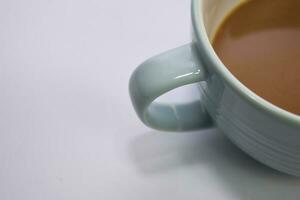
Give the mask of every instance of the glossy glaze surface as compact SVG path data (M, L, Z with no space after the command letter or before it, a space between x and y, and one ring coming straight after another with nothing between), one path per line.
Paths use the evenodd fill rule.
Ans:
M156 129L170 131L179 131L190 130L210 126L211 121L200 101L196 101L188 104L165 104L154 102L156 98L173 89L181 86L205 80L207 75L206 71L197 58L197 53L194 45L189 44L166 52L150 59L141 64L134 72L131 77L129 85L130 96L135 110L139 117L146 125Z

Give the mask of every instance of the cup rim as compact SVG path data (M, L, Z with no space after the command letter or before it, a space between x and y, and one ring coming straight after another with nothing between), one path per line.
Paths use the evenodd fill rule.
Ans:
M237 93L254 106L274 116L283 121L290 123L300 128L300 116L297 115L275 105L259 96L252 91L243 84L230 72L219 58L215 52L209 40L207 32L204 23L204 19L202 14L203 0L192 0L192 23L196 38L199 43L204 46L203 50L206 56L208 56L211 62L212 62L212 66L219 76L221 76L226 83L237 92Z

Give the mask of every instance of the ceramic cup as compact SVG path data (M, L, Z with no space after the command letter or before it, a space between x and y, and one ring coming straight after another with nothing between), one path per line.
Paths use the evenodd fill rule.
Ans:
M191 43L166 52L150 59L141 64L131 76L129 87L132 103L140 119L148 126L159 130L182 131L212 126L219 128L234 143L244 151L257 160L273 168L292 175L300 176L300 116L288 112L268 102L251 91L232 75L217 56L212 47L211 41L218 26L224 17L243 0L192 0L192 16L193 38ZM199 101L183 105L169 104L160 104L153 101L161 95L175 88L196 82L202 97Z

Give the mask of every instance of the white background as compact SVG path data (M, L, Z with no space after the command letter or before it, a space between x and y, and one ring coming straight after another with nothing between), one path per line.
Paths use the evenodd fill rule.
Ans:
M128 81L131 73L139 63L148 57L163 51L190 42L190 0L153 0L149 1L135 0L120 1L88 0L0 0L0 200L125 200L193 199L235 200L246 199L265 200L300 199L300 180L272 170L258 163L240 151L225 138L222 133L213 129L188 133L163 133L148 129L138 120L131 106L128 94ZM198 97L194 87L190 86L170 95L164 99L185 100Z

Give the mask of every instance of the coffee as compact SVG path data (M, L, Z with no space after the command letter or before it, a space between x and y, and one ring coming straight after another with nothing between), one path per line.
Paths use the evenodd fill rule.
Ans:
M300 0L249 0L240 5L227 16L217 31L213 41L213 46L217 54L225 65L232 73L239 80L250 89L260 96L272 103L290 112L300 115Z

